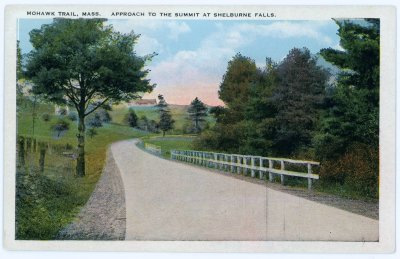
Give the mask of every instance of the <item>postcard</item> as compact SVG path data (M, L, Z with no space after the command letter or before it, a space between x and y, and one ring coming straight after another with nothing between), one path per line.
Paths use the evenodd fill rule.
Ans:
M395 245L395 61L396 51L395 8L387 6L255 6L115 5L101 6L73 5L10 5L5 7L4 173L4 246L11 250L134 251L159 252L309 252L372 253L393 252Z

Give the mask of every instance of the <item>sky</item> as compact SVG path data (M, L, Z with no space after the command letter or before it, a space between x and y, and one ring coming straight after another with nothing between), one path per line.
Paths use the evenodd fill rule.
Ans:
M330 47L340 49L339 40L337 33L338 27L333 20L303 21L292 21L262 20L258 21L242 20L152 20L148 19L110 20L106 22L113 25L114 29L123 33L134 32L141 35L135 48L136 54L141 55L150 54L154 52L158 54L146 67L151 70L148 76L157 86L151 94L145 94L143 98L156 98L158 94L163 94L167 102L171 104L188 104L196 97L209 105L223 105L222 101L218 97L218 90L229 61L235 54L240 53L253 59L259 67L264 67L266 58L270 57L277 62L282 61L291 49L295 47L301 48L306 47L313 53L318 53L320 49ZM51 23L52 19L19 19L18 36L22 53L27 53L33 49L29 41L29 33L32 29L39 28L42 24Z

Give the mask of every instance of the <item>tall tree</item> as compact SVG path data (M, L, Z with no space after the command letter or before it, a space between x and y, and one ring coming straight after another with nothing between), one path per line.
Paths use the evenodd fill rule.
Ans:
M254 60L251 59L238 53L229 61L228 65L227 70L223 77L222 82L220 85L219 94L219 98L225 103L226 107L230 108L230 112L233 112L232 116L229 116L229 121L239 121L244 119L244 115L246 104L248 100L251 87L254 81L257 76L257 68Z
M114 31L111 25L104 25L105 19L54 19L52 23L30 32L30 40L34 49L27 55L26 74L34 83L33 92L37 94L42 94L46 99L58 103L70 103L76 108L78 115L78 154L76 170L76 176L85 176L85 118L90 114L110 101L116 102L136 98L138 92L150 92L154 87L146 77L148 70L144 69L145 63L151 59L153 54L142 57L135 55L134 48L139 36L133 33L124 34Z
M326 102L327 108L321 127L321 135L319 136L319 144L322 156L329 157L339 154L343 154L351 143L356 142L364 143L378 150L379 138L379 78L380 26L379 19L366 19L363 21L339 20L335 21L339 28L338 33L340 40L340 46L344 49L340 50L330 48L321 50L321 55L328 61L342 69L338 77L336 86L332 88Z
M290 155L295 152L300 148L310 146L313 134L316 128L319 117L319 110L323 101L324 91L326 87L328 75L326 71L317 65L316 58L312 57L308 49L303 49L293 48L277 68L279 78L279 82L274 94L274 101L277 112L275 119L276 134L274 142L275 148L280 155Z
M196 97L191 103L189 108L188 109L189 116L193 122L194 124L195 132L198 133L201 131L201 126L200 124L206 119L204 119L207 115L208 109L204 103Z
M163 136L165 136L165 133L170 130L173 129L174 122L175 122L172 118L168 105L163 96L162 94L158 95L159 102L158 102L157 106L159 110L160 115L160 119L159 126L163 133Z

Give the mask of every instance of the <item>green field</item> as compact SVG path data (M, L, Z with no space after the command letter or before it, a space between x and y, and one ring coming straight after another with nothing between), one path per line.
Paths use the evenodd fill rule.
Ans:
M191 122L188 116L187 111L188 105L177 105L171 104L173 105L169 105L172 117L175 121L174 125L174 129L167 133L170 134L181 134L185 133L186 128L190 125ZM146 116L150 120L159 121L159 113L157 107L151 106L135 106L131 108L135 111L139 119L142 116ZM113 109L110 113L113 119L113 122L119 124L125 124L124 119L125 115L127 114L129 109L126 104L120 104L118 105L114 105ZM216 122L212 116L207 116L206 120L211 126Z

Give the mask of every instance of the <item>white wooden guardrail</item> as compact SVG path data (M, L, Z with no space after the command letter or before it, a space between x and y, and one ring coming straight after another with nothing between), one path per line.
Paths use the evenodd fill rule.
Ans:
M318 162L297 160L282 158L275 158L256 156L208 152L188 150L171 150L171 159L172 159L195 164L224 171L229 171L234 173L247 175L249 171L254 178L257 172L261 180L264 174L269 173L268 178L271 183L274 179L274 175L280 175L282 185L285 181L285 176L290 176L308 178L308 189L311 189L313 179L319 179L319 175L312 173L312 166L317 166L321 164ZM285 164L293 164L302 165L307 167L307 173L285 170ZM279 163L279 168L274 168L275 161Z

